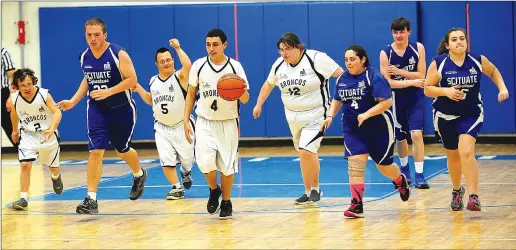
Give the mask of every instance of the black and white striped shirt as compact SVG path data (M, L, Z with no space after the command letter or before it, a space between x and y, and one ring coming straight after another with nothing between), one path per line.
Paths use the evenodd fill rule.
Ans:
M8 88L9 86L9 78L7 74L8 71L15 69L12 59L9 53L5 48L1 48L1 88Z

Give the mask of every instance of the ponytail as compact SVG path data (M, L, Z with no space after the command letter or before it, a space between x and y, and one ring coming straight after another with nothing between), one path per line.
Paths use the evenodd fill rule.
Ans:
M448 42L443 39L439 44L437 51L437 55L439 55L444 54L449 52L449 51L446 47L447 43Z
M449 44L449 36L451 33L452 32L457 31L461 31L465 34L463 35L467 35L466 31L462 28L453 27L447 31L444 37L440 43L437 50L437 54L440 55L446 53L450 52L448 51L450 50L445 47Z

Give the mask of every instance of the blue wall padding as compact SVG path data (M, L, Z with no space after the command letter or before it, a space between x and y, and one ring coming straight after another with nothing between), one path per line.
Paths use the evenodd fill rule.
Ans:
M513 15L512 8L513 2L469 2L470 8L470 40L471 52L483 55L496 66L501 73L503 78L510 93L514 93L515 87L514 82L515 78L514 73L514 54L513 39L504 38L511 34L514 29ZM498 89L491 80L484 74L481 83L481 93L484 106L485 118L482 132L487 133L507 133L514 132L515 126L515 98L510 98L501 104L497 101Z
M140 84L147 89L150 76L157 74L154 56L158 47L168 47L168 40L176 36L192 61L207 55L205 44L206 33L212 28L221 28L226 32L228 39L226 55L236 58L235 36L238 32L238 58L245 70L250 84L250 102L241 106L241 137L291 137L279 91L276 87L263 107L262 116L256 121L251 115L261 88L274 62L280 55L276 46L278 39L286 32L295 32L307 48L325 52L345 69L344 51L349 45L360 44L366 49L374 67L379 70L379 51L393 41L390 26L393 19L403 16L410 20L412 28L411 40L423 43L426 49L427 67L435 55L439 43L448 29L455 26L466 27L466 2L424 2L306 2L237 4L237 33L234 24L235 4L179 5L96 7L39 8L40 30L41 64L41 82L45 88L49 88L56 101L72 98L83 77L78 58L87 47L84 32L84 22L91 17L101 17L107 24L108 40L124 47L132 58ZM514 97L516 68L515 61L516 5L512 2L469 2L471 42L472 52L482 54L495 64L502 74L511 96L509 100L502 104L497 103L497 89L489 78L485 76L481 87L485 114L485 123L481 133L497 134L516 133L516 114ZM74 110L65 112L59 129L63 141L87 141L85 97ZM134 139L154 140L152 110L136 93L134 97L138 110L138 119L134 134ZM425 105L424 134L433 134L431 111L431 99L427 98ZM338 117L327 134L334 136L341 136L340 121ZM330 81L330 92L333 96L335 81L334 77ZM175 65L177 69L182 66L176 56Z

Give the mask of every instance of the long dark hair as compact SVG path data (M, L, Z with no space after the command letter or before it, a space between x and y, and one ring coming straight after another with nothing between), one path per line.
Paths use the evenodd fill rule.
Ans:
M345 51L351 50L355 52L359 59L361 60L365 57L366 59L363 65L366 69L367 68L370 66L369 58L366 51L362 46L358 45L352 45L348 47L347 47Z
M447 53L450 51L445 47L449 45L449 37L452 32L457 31L462 31L464 34L465 35L467 34L465 30L462 28L456 27L454 27L449 30L448 30L443 39L440 43L438 48L437 50L437 54L440 55L446 53ZM467 41L467 37L466 35L466 39Z

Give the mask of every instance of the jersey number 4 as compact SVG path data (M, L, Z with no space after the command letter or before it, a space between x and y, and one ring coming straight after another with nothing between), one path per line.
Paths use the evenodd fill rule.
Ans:
M356 100L352 100L352 101L351 107L355 107L353 108L358 109L358 102L357 104Z
M214 100L211 105L210 108L215 111L219 110L218 109L217 104L217 100Z

